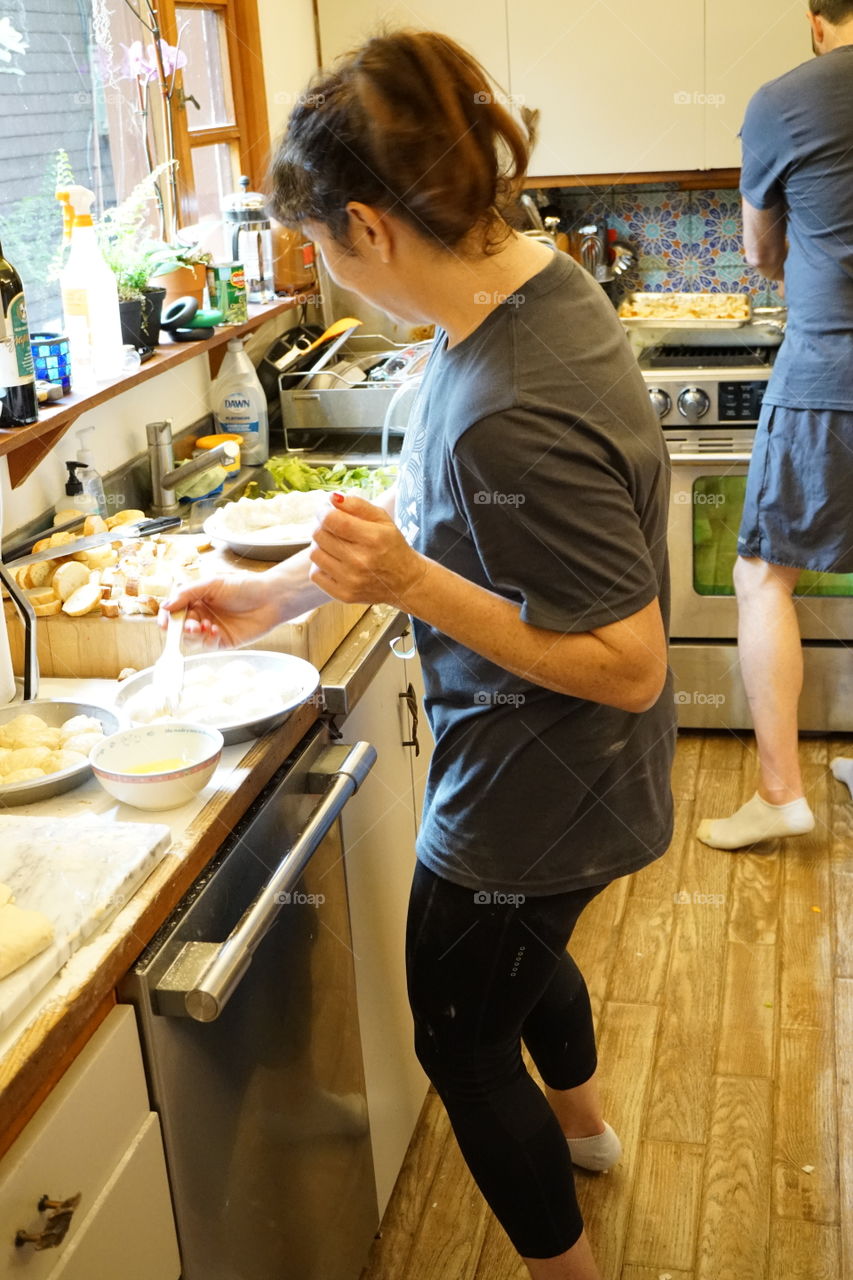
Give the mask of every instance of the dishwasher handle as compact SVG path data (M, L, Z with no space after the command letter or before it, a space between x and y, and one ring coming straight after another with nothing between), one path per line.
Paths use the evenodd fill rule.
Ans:
M210 1022L219 1017L250 965L255 949L272 926L315 851L339 817L345 805L367 776L377 758L376 749L365 741L348 746L329 747L312 772L325 772L331 781L315 811L261 891L223 943L186 942L155 988L158 1013L188 1017L200 1022Z

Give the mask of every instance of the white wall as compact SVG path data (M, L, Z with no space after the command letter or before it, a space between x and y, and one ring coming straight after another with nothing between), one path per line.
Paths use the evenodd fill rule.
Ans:
M204 354L81 416L32 476L14 491L10 489L6 459L0 460L0 529L5 535L43 512L64 495L65 461L76 457L78 442L75 431L92 424L96 430L87 436L87 444L93 449L98 470L106 474L146 448L145 423L170 416L176 432L207 413L210 382L207 359ZM292 104L317 66L313 0L258 0L271 136L275 139L281 132ZM248 348L255 361L277 332L285 329L291 321L287 316L253 336Z
M264 62L265 83L271 138L273 146L283 131L290 109L317 67L315 21L312 0L258 0L259 15Z

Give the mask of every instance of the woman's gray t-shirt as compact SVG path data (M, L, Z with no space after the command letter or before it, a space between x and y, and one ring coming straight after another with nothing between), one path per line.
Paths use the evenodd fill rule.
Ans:
M663 437L637 365L611 304L591 277L562 253L491 313L475 331L450 351L439 332L413 411L401 458L396 520L410 544L426 556L518 605L524 622L560 633L582 633L628 617L659 597L668 623L667 519L670 471ZM648 864L668 847L673 826L669 776L676 732L671 681L654 709L640 715L555 693L508 672L416 618L413 626L426 684L425 706L436 741L417 850L420 861L448 880L478 890L536 896L600 884Z

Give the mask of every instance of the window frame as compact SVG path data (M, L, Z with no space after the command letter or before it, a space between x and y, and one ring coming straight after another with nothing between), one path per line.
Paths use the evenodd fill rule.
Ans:
M263 189L270 158L270 139L257 0L160 0L157 6L163 38L171 45L176 45L178 37L177 8L211 9L221 15L224 26L234 108L234 124L191 130L185 91L183 71L176 73L174 94L170 106L173 128L175 157L177 161L178 225L194 224L198 219L191 151L197 147L222 143L235 147L239 157L241 174L248 175L251 189Z

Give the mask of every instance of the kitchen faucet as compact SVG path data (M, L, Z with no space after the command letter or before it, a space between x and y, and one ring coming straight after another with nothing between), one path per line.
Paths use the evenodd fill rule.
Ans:
M237 448L234 442L227 441L199 457L191 459L176 467L174 458L171 419L148 423L146 429L152 488L152 514L159 516L179 514L179 505L174 496L174 488L179 481L187 480L219 462L227 465L233 461Z

